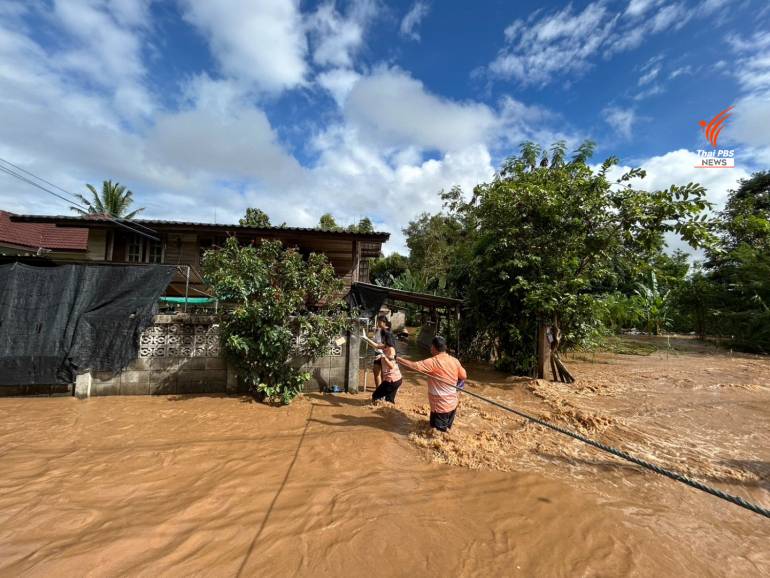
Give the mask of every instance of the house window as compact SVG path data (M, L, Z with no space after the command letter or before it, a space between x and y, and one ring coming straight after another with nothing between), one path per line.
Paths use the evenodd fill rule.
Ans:
M163 246L161 242L147 240L147 262L159 264L163 262Z
M134 235L129 238L127 248L127 261L131 263L163 263L164 259L164 247L162 242L153 241L145 238L139 235Z
M129 240L127 252L127 261L129 262L138 263L143 261L143 238L137 235L133 235Z
M370 259L361 259L359 266L358 281L367 283L371 281L369 279L370 263Z

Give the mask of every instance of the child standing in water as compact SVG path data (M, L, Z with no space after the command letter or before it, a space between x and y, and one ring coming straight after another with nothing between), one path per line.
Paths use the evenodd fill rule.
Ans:
M386 328L382 331L383 348L382 346L381 369L382 381L376 389L372 397L372 401L383 399L391 403L395 403L396 394L402 383L402 376L396 360L396 342L394 336L390 330L391 326L389 321L385 320Z

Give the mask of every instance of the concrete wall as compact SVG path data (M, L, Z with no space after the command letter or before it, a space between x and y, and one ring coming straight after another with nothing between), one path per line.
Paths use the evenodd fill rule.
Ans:
M74 393L79 397L114 395L160 395L214 393L245 393L245 388L239 386L236 372L221 355L218 317L177 314L156 316L152 325L145 329L140 338L139 357L130 363L126 369L117 374L93 371L78 376ZM353 332L344 342L333 347L331 354L301 367L311 373L311 378L304 391L322 391L335 385L349 392L358 392L358 354L360 343L357 333Z

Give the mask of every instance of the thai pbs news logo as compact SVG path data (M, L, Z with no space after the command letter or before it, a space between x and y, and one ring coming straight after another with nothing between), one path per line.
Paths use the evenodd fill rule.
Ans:
M734 149L722 149L718 148L718 140L725 122L730 116L730 111L734 108L731 106L722 111L709 121L701 120L699 123L703 129L706 140L715 148L708 150L701 149L697 150L699 164L693 168L735 168Z

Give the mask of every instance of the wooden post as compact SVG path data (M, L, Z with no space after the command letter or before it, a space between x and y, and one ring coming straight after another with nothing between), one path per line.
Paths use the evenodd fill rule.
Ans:
M546 374L546 369L550 356L550 347L546 333L547 327L544 322L540 321L538 325L537 334L537 363L534 377L540 379L544 379Z
M360 257L361 249L360 244L357 240L353 240L352 252L353 254L353 268L351 278L353 282L359 282L359 275Z
M456 357L459 358L460 356L460 323L461 317L460 308L459 305L456 309L456 319L457 323L456 332Z

